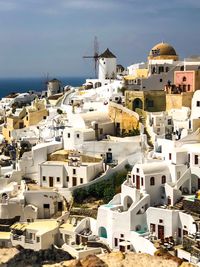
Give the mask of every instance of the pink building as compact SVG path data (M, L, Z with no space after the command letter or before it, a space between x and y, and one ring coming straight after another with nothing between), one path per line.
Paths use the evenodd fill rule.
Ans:
M200 88L200 71L190 70L186 71L175 71L174 74L174 82L175 86L179 88L180 90L180 92L193 92Z

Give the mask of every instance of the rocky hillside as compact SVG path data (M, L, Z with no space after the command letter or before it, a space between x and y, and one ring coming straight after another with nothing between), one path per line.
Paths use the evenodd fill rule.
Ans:
M170 259L166 257L162 256L153 256L146 254L140 254L132 253L132 252L124 254L120 252L113 252L109 254L100 255L96 256L94 255L88 256L85 258L81 260L76 260L66 261L58 264L54 264L53 266L56 267L61 267L59 266L68 267L190 267L195 266L187 263L183 263L179 260L175 259ZM45 265L43 266L48 267L52 266L53 265Z

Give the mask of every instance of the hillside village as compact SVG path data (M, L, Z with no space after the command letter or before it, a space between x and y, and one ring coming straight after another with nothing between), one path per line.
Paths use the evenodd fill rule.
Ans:
M57 248L80 260L89 255L108 253L112 251L146 253L152 255L162 251L181 260L200 265L200 57L180 59L176 51L170 44L162 42L150 49L146 62L136 63L126 67L118 64L116 56L108 49L98 56L98 78L88 79L79 87L63 86L58 79L48 80L47 91L39 92L13 93L2 98L0 102L0 166L0 248L20 247L26 250L40 251Z

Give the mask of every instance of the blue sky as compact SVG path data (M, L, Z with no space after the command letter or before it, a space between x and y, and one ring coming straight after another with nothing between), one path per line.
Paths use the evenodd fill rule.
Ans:
M93 53L93 45L94 35L98 36L100 50L101 52L108 47L115 53L118 58L118 62L126 66L136 62L146 60L147 54L153 45L161 41L165 41L171 43L181 57L186 57L192 55L200 54L200 36L198 29L200 22L200 0L170 0L166 1L162 0L0 0L0 77L44 76L48 72L50 76L92 76L93 72L92 63L88 60L83 60L81 56Z

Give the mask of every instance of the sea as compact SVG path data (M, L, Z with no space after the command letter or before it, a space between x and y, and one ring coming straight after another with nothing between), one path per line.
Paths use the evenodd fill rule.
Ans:
M12 92L26 92L30 90L39 91L43 91L47 89L47 85L46 84L47 80L37 77L39 78L36 77L32 78L0 78L0 99L5 96L6 96ZM70 85L75 87L80 86L85 82L86 77L57 77L61 82L63 86Z

